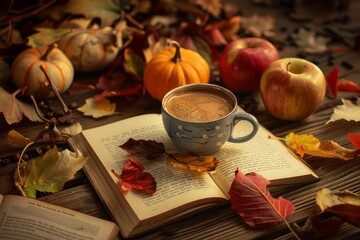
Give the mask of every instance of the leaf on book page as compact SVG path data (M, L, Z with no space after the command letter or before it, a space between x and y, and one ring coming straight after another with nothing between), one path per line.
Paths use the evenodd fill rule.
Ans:
M84 115L89 116L96 118L112 115L114 114L116 108L116 104L115 103L111 103L108 99L104 98L100 101L95 101L95 99L93 98L87 98L85 104L77 109L78 110L84 113Z
M142 139L136 140L132 138L131 137L128 141L121 145L119 147L124 150L130 154L140 155L144 155L147 159L155 159L160 155L164 153L165 153L165 149L163 143L160 143L153 140L144 140Z
M16 131L14 130L12 130L8 132L7 139L7 143L11 146L16 147L23 148L27 145L32 142L30 139L25 137Z
M82 126L79 122L75 122L77 123L72 124L69 126L62 129L61 128L61 132L71 136L74 136L82 132Z
M173 153L168 155L167 160L168 162L177 168L182 169L188 169L192 171L203 172L214 171L216 168L219 162L219 160L214 157L209 155L205 156L197 156L189 154L181 153Z
M259 174L255 173L249 173L245 175L240 171L236 169L235 173L235 177L233 181L229 192L230 196L230 200L232 207L241 217L246 224L257 229L266 229L275 225L281 222L286 222L286 218L291 216L295 210L295 207L292 202L281 197L274 199L267 189L267 186L270 182Z
M317 204L322 211L334 214L335 215L343 220L352 224L360 228L360 195L351 192L346 190L344 191L338 191L334 192L327 188L323 188L323 189L317 192L316 199Z
M350 133L348 133L348 137L353 146L357 148L355 149L360 149L360 134Z
M354 150L343 147L337 143L333 141L329 140L321 142L315 137L313 135L305 134L300 134L298 135L292 132L286 136L285 140L286 144L302 157L306 154L314 156L322 157L327 158L339 158L344 160L348 160L353 159L360 154L360 150Z
M344 222L344 221L341 220L336 218L331 218L326 220L322 220L321 218L321 214L315 214L308 217L305 223L302 227L295 223L292 226L292 227L301 239L326 239L335 235L338 231Z
M129 158L127 162L124 166L121 175L117 171L112 169L113 174L117 177L119 181L117 185L119 189L125 192L133 189L148 195L152 195L156 192L157 184L154 177L150 173L144 172L144 166L134 158Z
M12 94L9 93L1 87L0 88L0 112L2 112L4 116L7 123L11 124L19 122L23 119L23 115L24 115L30 120L34 122L41 122L41 120L36 113L34 106L30 104L22 102L15 97L20 92L20 88Z
M59 153L56 145L53 148L49 150L41 157L35 158L21 164L19 168L20 176L17 171L15 174L15 182L18 189L27 197L36 198L36 191L45 192L49 192L53 193L61 190L66 182L72 179L77 171L83 167L87 159L88 158L82 156L81 152L71 152L66 149Z
M327 124L331 122L336 121L342 119L349 121L354 121L359 122L360 120L360 99L358 96L356 103L354 103L350 100L342 99L343 105L336 106L333 113L330 118L326 123Z

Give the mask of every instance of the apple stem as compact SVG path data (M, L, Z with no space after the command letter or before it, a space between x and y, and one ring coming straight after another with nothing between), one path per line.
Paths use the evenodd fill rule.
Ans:
M286 67L287 72L289 72L289 65L292 63L290 62L289 62Z
M178 42L171 40L170 41L169 39L168 44L175 47L176 49L174 57L171 60L175 63L180 62L182 61L180 51L180 46Z

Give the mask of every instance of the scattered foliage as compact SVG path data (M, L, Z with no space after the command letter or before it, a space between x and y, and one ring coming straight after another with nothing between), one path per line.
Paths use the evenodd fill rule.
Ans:
M36 198L36 191L53 193L62 190L65 183L73 178L76 172L82 168L88 158L82 156L81 152L71 152L67 149L59 153L56 146L44 153L44 156L30 160L26 162L20 162L18 170L15 175L15 182L16 186L23 195L32 198Z
M116 105L115 103L111 103L109 100L104 98L99 101L95 101L95 98L88 98L83 106L79 107L78 110L84 113L85 116L91 116L95 118L98 118L106 116L112 115L114 114L116 109Z
M295 210L295 207L292 202L281 197L274 199L267 189L267 186L270 182L259 174L253 173L243 174L241 171L237 170L229 192L232 208L239 214L246 224L257 229L267 229L281 222L285 222L287 226L291 229L291 228L285 219L292 215Z
M127 162L124 166L121 175L114 170L112 170L113 173L119 181L117 185L119 189L125 192L133 189L148 195L152 195L156 192L157 184L154 178L151 174L147 172L143 172L144 168L142 164L135 159L129 158Z
M275 26L275 19L273 16L269 15L264 16L260 16L256 14L251 15L253 16L247 17L242 17L241 20L241 25L244 29L245 33L255 37L265 37L269 38L275 35L275 30L274 32Z
M331 122L332 122L343 119L347 121L354 121L359 122L360 120L360 98L357 98L355 102L351 101L352 100L341 99L343 104L344 105L339 105L334 108L334 111L330 118L326 123L327 124Z
M339 78L339 67L335 67L328 73L327 78L327 95L331 98L336 98L339 90L342 91L360 92L360 87L353 81L347 79Z
M291 148L298 154L302 157L306 154L316 156L327 158L339 158L345 160L350 160L356 158L360 154L360 150L354 150L345 148L333 141L329 140L321 142L319 139L312 135L308 134L300 134L298 135L292 132L285 137L285 143Z
M27 103L23 102L16 98L17 95L20 91L20 89L15 91L14 93L10 94L5 90L1 87L0 88L0 112L2 112L8 124L11 124L19 122L23 119L23 115L25 115L30 120L35 122L39 121L40 122L41 120L36 113L36 112L33 106Z
M304 28L299 28L298 32L291 34L291 35L295 42L297 46L307 53L313 54L317 54L326 52L328 50L327 45L330 39L326 38L322 36L317 36L315 32L311 30L307 30Z

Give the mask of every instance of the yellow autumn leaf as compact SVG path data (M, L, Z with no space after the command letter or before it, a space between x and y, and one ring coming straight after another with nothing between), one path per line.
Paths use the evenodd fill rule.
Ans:
M177 153L172 153L174 154L169 154L167 161L175 167L181 169L188 169L194 171L202 172L211 171L215 170L217 165L220 161L214 157L209 155L205 156L197 156L189 154Z
M322 142L317 138L312 135L306 134L301 134L297 135L291 131L285 138L286 144L302 157L306 154L314 156L322 157L327 158L339 158L345 160L349 160L354 158L360 154L360 150L354 150L345 148L335 142L330 140Z
M116 108L116 104L115 103L111 103L108 99L104 98L101 100L97 102L94 98L88 98L83 106L79 107L80 108L76 109L82 112L87 116L91 116L95 118L98 118L111 115L115 113Z
M10 146L17 147L24 147L33 141L29 140L31 139L25 137L16 131L14 130L12 130L8 132L7 138L7 142Z

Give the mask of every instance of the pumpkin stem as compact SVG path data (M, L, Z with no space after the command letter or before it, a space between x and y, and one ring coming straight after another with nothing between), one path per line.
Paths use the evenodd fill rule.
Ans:
M180 51L180 47L179 43L175 41L169 40L168 44L169 44L175 47L176 49L174 57L171 60L175 63L180 62L182 61Z
M40 59L44 61L48 60L47 59L47 57L52 50L58 46L56 43L52 44L47 48L47 49L43 56L42 55Z

